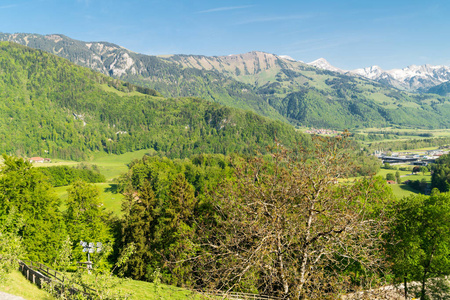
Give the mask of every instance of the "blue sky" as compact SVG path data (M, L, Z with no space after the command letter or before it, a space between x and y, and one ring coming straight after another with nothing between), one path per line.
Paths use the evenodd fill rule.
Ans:
M185 54L224 55L242 53L256 50L288 56L307 62L323 57L335 66L345 69L351 69L373 65L378 65L385 69L400 68L414 64L450 65L450 1L416 0L403 1L331 0L304 1L300 0L257 1L253 0L228 1L204 0L189 1L173 0L126 1L104 0L0 0L0 32L11 33L21 32L42 34L59 33L84 41L106 41L118 44L136 52L155 55L164 54Z

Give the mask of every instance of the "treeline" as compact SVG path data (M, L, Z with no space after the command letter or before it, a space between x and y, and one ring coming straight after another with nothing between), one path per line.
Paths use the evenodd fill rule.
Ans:
M438 159L436 161L432 166L432 173L431 184L433 188L437 188L442 192L450 192L450 154L446 154L448 155L443 155Z
M57 166L38 168L41 172L49 178L52 185L56 187L69 185L78 180L81 180L88 183L94 183L105 182L105 176L100 173L96 165L91 165L81 164L76 167L61 166Z
M433 137L433 133L424 133L408 132L404 132L382 131L371 131L367 133L369 134L357 134L359 133L352 134L352 138L359 141L365 141L367 142L384 140L389 139L395 139L402 138L406 136L420 137L429 138Z
M210 154L193 155L190 159L172 159L156 156L146 156L129 164L129 171L119 179L119 189L125 196L122 207L123 215L120 220L105 213L96 188L82 181L75 181L69 189L65 212L59 211L60 203L50 190L50 183L40 170L22 159L5 156L0 176L1 226L11 212L16 211L19 218L17 235L21 237L24 250L23 257L48 263L58 262L67 249L67 235L71 241L72 263L83 258L79 240L114 244L115 252L100 265L107 270L132 244L134 252L118 272L136 279L162 282L201 290L227 290L301 299L307 296L322 299L364 290L374 290L383 284L418 281L424 283L418 290L413 284L406 295L411 297L441 289L434 279L450 274L450 267L444 261L449 254L445 246L445 220L450 213L450 195L433 191L431 196L412 196L405 200L397 201L382 178L365 178L349 184L340 184L337 180L354 169L348 150L351 146L345 138L314 138L314 147L289 150L279 145L269 150L269 155L249 156ZM415 244L409 249L405 243ZM428 247L434 243L438 248Z
M450 254L445 246L447 225L441 225L450 213L450 194L441 194L435 190L431 196L418 195L397 201L381 178L367 178L347 185L337 184L336 179L353 167L338 148L347 148L340 143L324 139L312 150L290 152L282 148L273 148L269 157L249 158L202 155L182 160L172 160L156 157L145 157L130 164L129 172L121 178L121 187L126 196L123 206L124 214L118 249L124 249L127 244L134 243L138 249L125 267L125 274L137 279L152 280L156 273L163 282L191 288L207 290L229 290L297 299L302 299L307 296L320 299L363 290L381 293L377 288L384 284L403 283L406 287L405 297L431 296L444 292L444 275L450 274L450 266L445 261L445 256ZM420 281L422 285L408 285L412 281ZM414 230L403 230L404 226L413 226ZM421 231L430 233L421 236ZM413 242L414 248L408 247Z
M0 175L0 223L4 224L12 213L16 222L1 234L5 234L17 225L16 234L20 237L22 246L18 254L24 258L45 263L53 263L58 259L65 240L69 237L73 244L69 247L74 249L73 258L79 261L84 260L84 255L77 245L81 239L90 239L102 242L111 241L113 237L109 217L100 202L98 189L80 180L74 182L68 190L68 197L65 203L66 211L60 211L61 202L52 190L52 186L49 180L39 168L34 168L30 162L20 158L3 155L3 164ZM9 256L8 248L2 250Z
M288 146L298 142L307 142L308 138L284 123L269 120L253 113L225 107L196 98L164 99L143 94L135 95L139 91L148 94L157 95L152 91L139 88L72 64L68 61L46 53L10 43L0 43L0 91L0 152L26 156L40 155L75 160L85 159L89 153L99 151L118 154L136 150L153 148L163 155L173 158L181 158L200 153L252 153L256 150L264 151L265 146L273 144L275 139Z
M445 146L450 145L450 138L446 138L442 137L442 138L417 139L413 139L402 141L395 141L375 142L368 144L368 148L370 151L379 150L390 151L407 150L424 148L429 147L434 147Z

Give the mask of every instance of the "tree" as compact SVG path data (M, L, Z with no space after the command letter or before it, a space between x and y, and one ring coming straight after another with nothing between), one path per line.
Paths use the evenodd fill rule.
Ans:
M382 259L380 234L385 223L383 206L393 197L380 178L369 178L342 185L337 181L352 169L347 159L345 138L339 137L333 139L317 138L314 151L300 149L290 152L281 147L273 149L270 162L257 158L237 169L236 179L225 181L211 196L212 214L199 222L199 244L204 246L204 253L195 259L199 287L223 290L243 291L282 297L284 299L321 299L334 296L350 289L366 288L371 285L369 274L374 274L376 269L382 267Z
M85 254L81 252L82 248L78 245L80 240L90 242L100 242L104 243L111 240L112 236L107 225L108 217L99 198L99 192L97 187L80 180L76 180L67 190L68 194L67 205L67 209L64 215L69 236L71 240L75 242L73 246L75 258L80 260L85 257Z
M386 176L386 180L395 181L396 177L395 177L394 173L387 173Z
M4 283L6 279L6 275L14 269L18 269L18 259L23 253L22 240L18 233L19 230L22 226L22 220L17 214L15 208L12 208L4 220L0 221L0 283Z
M196 250L194 242L195 233L194 218L194 209L197 202L194 193L194 189L186 180L184 174L180 173L172 183L170 189L167 202L163 206L163 211L158 221L157 231L155 241L159 247L158 251L162 257L155 257L157 261L152 265L166 266L162 271L166 270L172 275L164 281L177 285L191 284L191 280L192 265L188 259L194 254Z
M395 174L395 178L397 183L400 184L401 182L401 177L399 172L398 170Z
M428 173L428 168L425 166L421 166L420 169L420 173L421 171L424 176L427 171Z
M42 262L53 262L57 254L57 249L61 242L65 234L65 229L59 209L60 202L51 190L51 186L47 178L27 161L21 158L3 155L4 165L0 173L0 218L5 218L13 209L23 221L19 234L22 238L25 255L30 259Z
M443 155L437 160L435 164L432 165L432 178L431 183L432 188L437 188L442 192L446 192L450 190L450 156L448 153L447 155Z
M125 215L122 227L122 249L125 249L126 245L133 243L135 246L135 254L125 263L124 268L125 275L130 276L135 279L146 279L148 263L152 257L153 245L150 243L153 241L156 222L155 211L157 204L157 200L150 184L147 181L138 192L128 192L122 206Z
M420 295L420 299L425 300L430 292L430 278L432 284L442 283L439 278L450 274L450 250L447 246L450 242L450 225L448 221L450 217L450 195L433 190L432 196L416 195L404 198L397 203L394 208L395 219L387 236L388 243L386 244L388 255L392 263L392 270L396 283L403 283L405 287L405 299ZM421 283L420 288L412 291L408 286L409 281L417 281Z

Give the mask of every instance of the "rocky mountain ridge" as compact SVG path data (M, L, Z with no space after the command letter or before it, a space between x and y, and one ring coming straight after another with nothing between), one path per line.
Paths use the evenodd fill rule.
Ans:
M352 70L345 70L335 67L323 58L318 59L307 64L321 69L346 74L351 76L356 75L388 85L402 90L413 91L425 91L430 88L441 84L450 80L450 66L435 66L427 64L419 66L415 65L411 65L401 69L384 70L380 67L375 65L369 67Z
M253 111L259 114L297 126L307 126L338 129L369 127L382 127L396 125L417 128L447 128L450 121L450 102L446 95L447 87L440 88L443 95L410 93L346 71L322 69L332 66L325 60L315 61L316 66L293 60L292 58L258 51L226 56L180 55L154 56L136 53L114 44L106 42L85 42L72 39L62 35L13 34L0 34L0 40L7 40L45 51L67 59L75 63L142 87L153 89L167 97L198 97L232 107Z

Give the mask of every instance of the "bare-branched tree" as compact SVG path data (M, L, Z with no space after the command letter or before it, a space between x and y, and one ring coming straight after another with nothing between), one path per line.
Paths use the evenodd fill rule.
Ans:
M385 203L390 199L391 193L380 179L367 178L351 182L338 180L350 172L352 165L348 160L345 137L328 138L316 138L314 150L300 149L288 151L281 146L273 148L271 158L256 158L237 167L235 180L227 180L211 194L211 215L198 221L198 230L201 246L206 251L196 257L197 284L200 288L227 291L242 291L274 296L284 299L328 299L349 292L371 288L377 279L375 274L383 268L381 237L386 220L384 210Z

